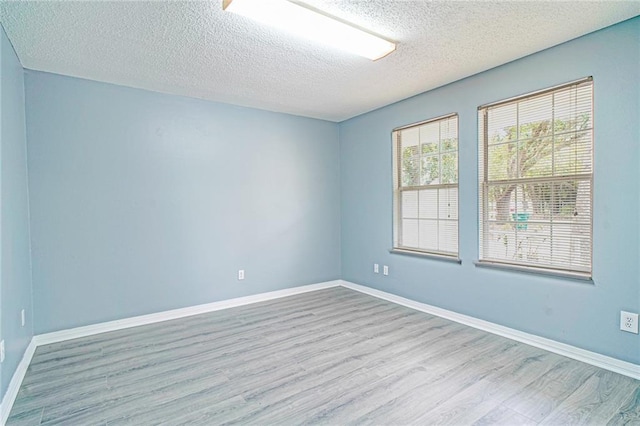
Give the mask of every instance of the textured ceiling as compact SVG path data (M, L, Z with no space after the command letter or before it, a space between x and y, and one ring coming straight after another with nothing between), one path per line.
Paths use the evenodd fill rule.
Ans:
M222 0L198 1L107 2L103 1L1 1L0 19L25 68L56 73L128 86L335 121L343 120L530 54L640 14L640 1L561 2L515 1L484 1L304 0L311 6L399 42L397 51L375 62L293 37L240 16L222 11Z

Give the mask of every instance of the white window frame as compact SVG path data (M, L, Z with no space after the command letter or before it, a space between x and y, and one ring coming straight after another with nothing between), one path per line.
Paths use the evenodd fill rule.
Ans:
M444 260L448 260L460 263L459 254L459 120L457 112L441 116L397 128L392 131L393 161L393 244L392 253L410 254L438 258ZM441 142L443 141L441 132L438 137L438 152L426 156L438 156L439 179L442 175L442 156L455 153L455 166L456 176L455 183L438 183L420 184L408 186L402 185L402 152L401 133L405 131L436 123L446 122L455 119L455 134L456 146L455 150L443 151ZM403 244L403 229L402 192L417 192L416 198L423 190L432 190L436 191L437 204L435 208L437 212L436 219L429 219L436 222L436 248L423 248L413 245ZM444 222L455 223L455 240L440 244L440 232ZM448 206L444 207L440 205L440 194L446 192L450 196L450 189L455 189L455 208L451 206L452 198L448 199ZM422 176L422 159L425 155L421 152L423 144L419 141L417 159L418 157L419 176ZM451 246L454 242L456 250L441 250L446 245ZM440 217L443 207L448 213L448 218ZM418 213L417 221L419 226L421 220Z
M594 129L593 80L591 76L579 80L542 90L478 107L478 114L479 176L479 260L475 265L482 266L491 266L549 275L555 275L579 279L591 280L593 269L593 194L594 182L593 139ZM497 180L489 180L490 165L488 156L489 130L488 113L489 109L517 103L553 93L557 93L586 85L590 86L590 113L591 127L580 131L590 133L590 172L584 172L572 174L556 175L528 178L517 178ZM522 260L502 258L491 256L489 237L489 227L491 210L488 205L489 195L489 186L499 184L515 184L540 183L551 184L571 181L588 183L589 187L588 207L584 210L589 212L588 223L588 266L559 265L559 261L553 261L543 264ZM580 259L585 260L585 254L586 250L582 250ZM516 234L519 226L517 221L513 224ZM555 129L552 125L552 137L555 142ZM524 138L520 139L519 134L515 141L518 145ZM553 228L553 214L549 221L552 230ZM552 110L552 122L555 126L555 116ZM553 242L551 242L551 254L553 258ZM518 117L516 125L521 125Z

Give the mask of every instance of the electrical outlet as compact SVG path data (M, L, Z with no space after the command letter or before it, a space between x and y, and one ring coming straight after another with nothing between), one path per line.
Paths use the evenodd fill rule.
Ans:
M379 264L375 263L373 269L374 273L378 274L379 272Z
M21 326L24 327L25 325L25 311L23 308L21 311Z
M389 267L386 265L384 265L383 268L383 275L388 276L389 274Z
M244 280L245 278L245 271L243 270L238 270L238 280Z
M621 311L620 320L620 330L624 331L637 334L639 333L638 324L638 314L629 312Z
M3 362L4 362L5 356L5 343L3 339L1 342L0 340L0 363Z

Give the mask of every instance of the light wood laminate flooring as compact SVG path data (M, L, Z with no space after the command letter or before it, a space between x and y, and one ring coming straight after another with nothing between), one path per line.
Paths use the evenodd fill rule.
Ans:
M447 320L413 310L354 291L338 287L261 303L37 347L8 420L8 425L62 424L66 425L241 424L379 424L518 425L543 424L640 425L640 381Z

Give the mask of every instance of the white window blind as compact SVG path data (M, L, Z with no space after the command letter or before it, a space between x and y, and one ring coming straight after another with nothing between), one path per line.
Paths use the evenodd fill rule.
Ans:
M480 262L500 263L590 277L592 268L592 199L593 177L593 86L591 77L580 81L479 108L479 126Z
M453 114L393 130L394 198L394 249L434 254L457 258L458 252L458 116Z

